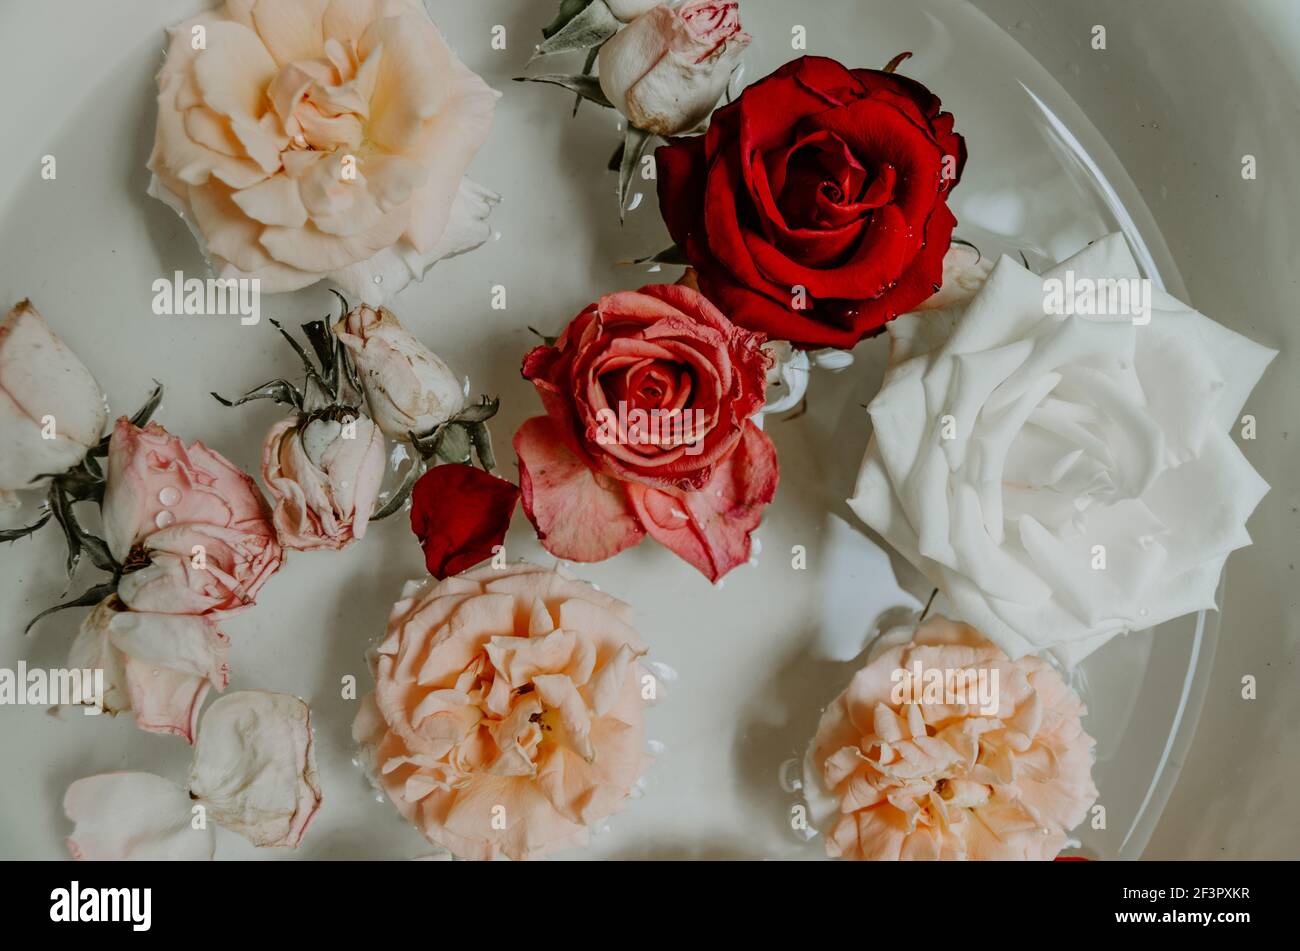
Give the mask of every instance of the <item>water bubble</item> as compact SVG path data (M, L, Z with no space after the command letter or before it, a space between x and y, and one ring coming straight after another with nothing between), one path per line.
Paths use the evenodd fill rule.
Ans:
M154 519L156 526L160 529L164 529L176 522L176 515L169 510L164 509L157 514Z
M379 285L383 283L383 276L379 274L375 274L373 278L373 284Z
M802 764L798 758L791 758L784 761L778 769L778 781L783 791L791 794L799 792L803 789Z
M175 486L168 486L161 489L158 494L158 500L163 506L170 507L175 505L181 500L181 492Z

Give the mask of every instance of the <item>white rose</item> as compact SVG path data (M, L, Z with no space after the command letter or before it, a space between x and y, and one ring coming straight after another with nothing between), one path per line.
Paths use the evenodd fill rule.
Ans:
M1122 236L1112 234L1040 278L1004 257L968 305L904 316L890 325L891 363L882 390L869 407L875 430L850 504L858 515L920 569L950 600L957 616L978 627L1013 658L1050 648L1065 664L1076 663L1118 633L1152 626L1215 605L1214 594L1228 553L1251 543L1244 524L1268 488L1229 436L1247 397L1275 353L1221 326L1160 291L1152 290L1149 321L1047 315L1048 281L1136 279L1140 273Z
M374 422L384 433L397 440L405 440L410 432L423 437L464 408L465 398L462 384L446 364L405 329L389 311L362 306L355 309L335 325L334 332L347 348L356 366Z
M0 324L0 461L0 508L14 504L13 491L29 488L38 476L61 473L78 465L89 449L98 443L106 421L107 409L102 391L86 367L46 323L30 301L24 300L13 308Z
M738 3L728 0L699 0L679 8L657 5L618 32L601 47L597 62L601 90L633 126L665 137L697 128L711 113L726 88L731 72L752 38L741 29Z

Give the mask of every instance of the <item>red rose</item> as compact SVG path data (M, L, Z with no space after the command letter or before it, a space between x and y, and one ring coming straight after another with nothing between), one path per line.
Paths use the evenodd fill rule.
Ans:
M439 580L462 572L491 557L504 540L519 494L516 486L489 473L465 464L446 464L433 467L417 480L412 490L411 526L421 543L428 571Z
M557 557L584 562L603 560L633 545L648 533L714 580L749 558L751 532L774 495L778 477L775 449L750 418L763 406L769 357L761 348L763 337L735 326L699 293L685 286L657 285L606 296L574 319L553 347L537 347L525 357L522 374L536 385L548 415L527 420L515 436L524 508L545 548Z
M669 232L699 274L700 289L738 324L807 347L850 347L928 298L942 286L943 261L956 221L945 201L959 179L967 155L963 138L953 132L953 118L923 85L906 77L874 70L850 70L828 58L804 56L744 90L736 101L716 111L706 135L676 140L657 151L660 204Z

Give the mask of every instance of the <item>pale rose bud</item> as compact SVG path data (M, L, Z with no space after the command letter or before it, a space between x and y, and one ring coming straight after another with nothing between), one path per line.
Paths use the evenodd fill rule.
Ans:
M384 438L372 420L364 415L312 419L302 426L296 419L283 420L271 429L264 444L262 470L274 509L273 519L282 547L295 550L340 549L363 537L376 501L385 470Z
M65 472L79 464L88 450L99 441L108 414L104 396L90 372L44 321L30 301L24 300L15 306L0 325L0 505L11 504L11 492L28 488L39 476Z
M660 4L661 0L605 0L606 4L615 17L625 23L632 21Z
M661 5L648 11L609 39L599 52L598 69L602 92L636 127L666 137L697 128L710 114L724 92L733 69L752 37L742 31L738 4L732 0L699 0L676 9Z
M357 369L373 419L382 432L396 439L406 439L408 434L426 435L463 409L465 397L461 382L446 364L405 329L390 311L362 306L349 313L334 326L333 331L346 346Z

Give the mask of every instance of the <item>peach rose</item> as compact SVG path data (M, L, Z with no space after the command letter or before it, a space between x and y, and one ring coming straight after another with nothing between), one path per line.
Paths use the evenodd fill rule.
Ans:
M384 438L370 418L352 413L337 419L332 416L283 420L272 427L264 442L262 472L274 506L273 520L281 545L292 550L341 549L364 536L385 471Z
M110 441L103 512L106 541L113 558L127 567L118 584L118 595L132 610L170 614L224 614L252 604L260 588L280 566L282 555L263 497L251 478L217 453L197 442L188 446L154 422L141 429L125 418L118 419Z
M637 658L645 652L638 635L628 624L629 607L584 583L538 567L518 563L502 570L486 567L433 584L409 584L390 615L387 637L371 656L377 687L364 701L353 728L370 773L404 817L418 826L430 841L468 859L527 858L586 844L590 825L620 809L648 761L643 752L643 706Z
M154 174L149 193L168 203L189 222L220 278L259 278L265 292L291 291L328 278L359 299L380 300L418 278L438 259L473 248L488 238L487 213L496 196L463 178L470 161L490 132L496 93L454 56L419 0L230 0L173 28L166 60L158 78L158 125L149 167Z
M825 830L828 855L852 859L1052 859L1065 845L1067 832L1083 820L1098 794L1091 777L1093 742L1080 723L1086 708L1053 668L1035 656L1013 661L969 626L936 616L918 628L911 644L889 648L865 666L824 713L806 759L805 772L814 818ZM926 693L927 671L944 673L956 693ZM973 684L989 684L988 694Z
M17 303L0 324L0 446L0 509L17 504L12 493L29 487L42 476L61 473L78 466L90 448L98 444L108 415L104 397L91 373L46 323L28 299Z

